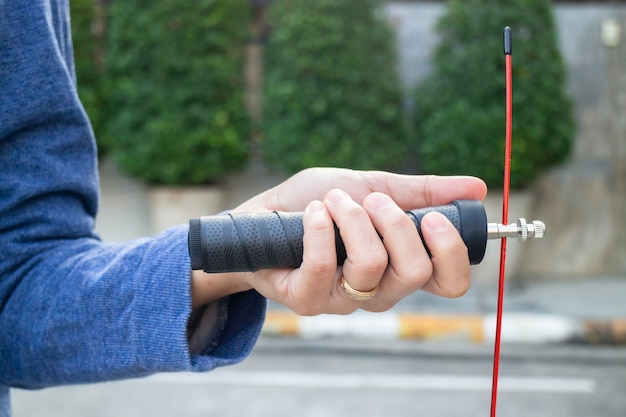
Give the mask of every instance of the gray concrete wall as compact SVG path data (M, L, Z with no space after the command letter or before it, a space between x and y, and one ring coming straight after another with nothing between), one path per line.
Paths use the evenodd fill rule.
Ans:
M626 36L626 4L555 4L555 15L561 51L567 68L568 82L567 87L574 104L578 131L572 156L568 163L544 174L531 192L533 197L526 216L545 220L549 231L544 242L535 242L527 244L512 272L516 276L555 277L571 278L592 275L621 274L626 277L626 245L622 230L626 229L626 169L626 123L624 119L626 112ZM433 29L435 22L445 11L444 2L418 2L414 3L390 2L385 9L397 31L401 73L406 88L411 89L431 71L430 58L438 41ZM602 27L610 19L622 26L619 45L610 48L603 40ZM492 270L490 264L482 270Z

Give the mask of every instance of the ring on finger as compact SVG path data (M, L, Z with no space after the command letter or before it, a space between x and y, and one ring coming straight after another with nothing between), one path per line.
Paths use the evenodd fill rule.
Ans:
M366 301L372 299L376 294L380 286L377 286L371 290L365 292L357 290L353 288L348 284L343 275L341 275L339 282L341 287L348 296L355 300L360 301Z

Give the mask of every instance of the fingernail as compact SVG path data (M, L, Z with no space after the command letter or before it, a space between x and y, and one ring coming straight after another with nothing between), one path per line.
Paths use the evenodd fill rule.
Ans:
M383 209L391 206L392 202L391 198L384 194L376 193L368 196L365 203L367 207L375 210Z
M327 199L332 202L334 203L338 203L348 198L348 196L344 191L337 189L335 189L330 191L327 195Z
M322 202L316 200L311 202L310 202L308 206L308 210L314 212L321 212L325 210L325 208Z
M423 225L427 227L433 232L445 232L448 228L448 222L444 215L434 212L431 215L430 213L425 216L426 221Z

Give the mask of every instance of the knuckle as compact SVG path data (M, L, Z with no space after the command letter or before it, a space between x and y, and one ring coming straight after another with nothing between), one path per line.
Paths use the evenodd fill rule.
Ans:
M450 298L458 298L466 294L469 289L469 277L463 277L465 278L455 280L453 283L447 284L445 288L443 288L444 296Z
M433 255L439 258L452 259L461 259L468 258L468 249L460 238L455 236L455 239L442 239L429 246Z
M337 267L337 262L329 257L321 258L311 255L304 255L303 262L303 267L311 274L317 276L326 276L330 275L334 273Z
M307 168L302 171L302 173L305 175L314 176L321 175L319 174L323 173L324 169L319 167L310 167L312 168Z
M344 315L348 315L354 313L358 308L359 307L353 304L355 303L348 303L350 304L342 303L336 310L333 314Z
M420 261L412 262L411 265L402 265L399 267L395 267L396 274L400 277L411 287L416 289L419 288L432 277L434 270L433 266L429 259L421 262Z
M396 304L396 302L388 301L384 300L386 301L382 301L369 305L365 306L363 309L367 311L375 313L379 313L387 311L393 308Z
M366 255L358 256L350 260L354 267L363 273L369 275L373 275L382 273L387 267L388 263L388 255L385 253L387 252L379 251Z
M313 316L325 313L327 309L326 298L319 294L315 295L311 295L310 293L297 293L292 296L288 307L297 314L301 316Z
M417 230L414 224L404 211L399 208L397 208L387 213L373 213L372 218L375 222L377 229L384 238L393 238L397 236L406 236L410 234L415 234L414 238L417 238Z
M307 210L304 214L303 219L303 225L305 236L306 237L313 235L318 236L326 234L332 229L332 220L325 213L321 213L324 215L315 215Z
M323 313L324 311L323 309L315 305L310 304L309 300L301 300L300 302L296 301L295 304L290 307L297 315L302 316L313 316L318 315Z
M406 213L399 208L393 215L389 216L389 226L395 230L397 229L401 230L405 230L411 227L415 229L415 225Z
M355 203L350 203L345 209L344 215L347 220L351 222L357 220L368 218L368 215L362 207Z

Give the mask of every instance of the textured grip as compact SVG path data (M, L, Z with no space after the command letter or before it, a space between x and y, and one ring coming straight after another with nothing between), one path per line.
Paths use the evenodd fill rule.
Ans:
M190 220L189 239L189 250L192 269L201 269L209 273L220 272L253 271L272 268L295 268L301 266L303 253L303 229L301 212L272 212L270 213L241 213L206 217ZM471 200L460 200L448 205L413 210L406 212L415 225L421 238L421 221L424 215L434 210L445 215L459 232L468 248L471 264L479 264L484 255L487 237L487 222L482 202ZM343 264L346 258L346 252L338 230L335 226L335 239L338 264Z

